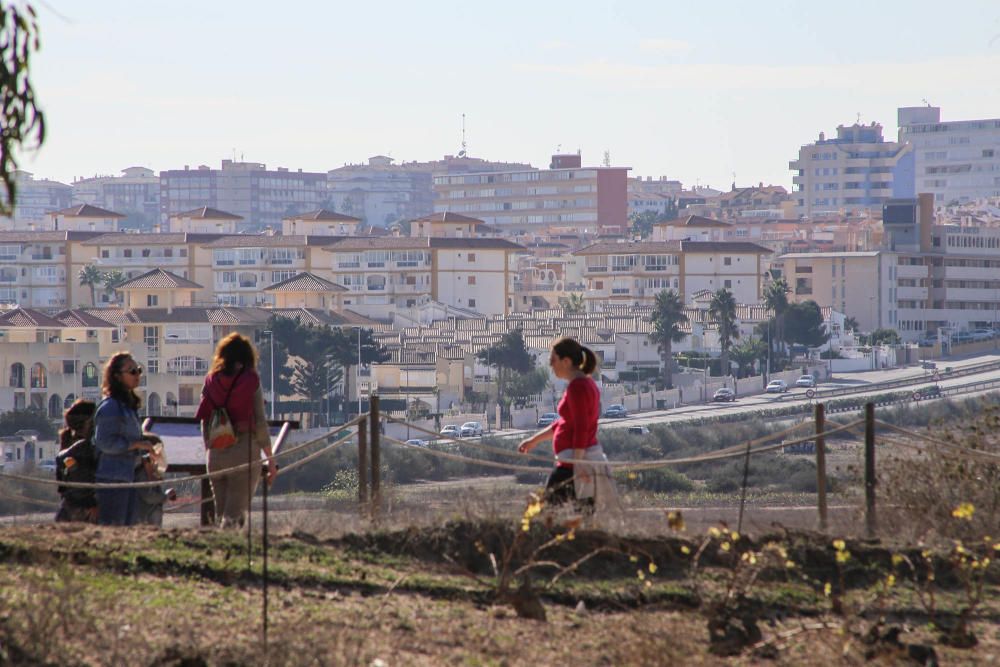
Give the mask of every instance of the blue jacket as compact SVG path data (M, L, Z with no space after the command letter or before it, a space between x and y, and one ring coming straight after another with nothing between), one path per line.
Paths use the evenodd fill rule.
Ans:
M99 454L96 472L96 480L104 482L134 482L135 470L140 461L141 453L137 450L129 450L128 446L142 438L142 426L137 412L114 398L109 397L102 400L95 413L95 428L93 443Z

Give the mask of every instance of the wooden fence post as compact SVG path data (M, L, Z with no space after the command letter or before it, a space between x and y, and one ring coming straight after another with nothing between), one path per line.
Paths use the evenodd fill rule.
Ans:
M357 425L358 431L357 435L358 439L358 498L359 508L363 511L369 501L368 484L368 448L367 443L368 435L366 418L362 415Z
M815 441L816 459L819 527L820 531L826 531L828 527L828 514L826 490L825 445L824 431L825 427L825 405L818 402L815 406L815 430L816 436Z
M865 404L865 499L866 503L865 512L865 518L866 534L869 539L873 539L876 535L877 527L875 489L876 484L875 471L875 404L870 402Z
M381 504L380 481L380 430L381 426L379 408L379 399L378 395L371 395L370 400L370 408L369 412L370 428L371 470L371 490L372 518L377 517Z

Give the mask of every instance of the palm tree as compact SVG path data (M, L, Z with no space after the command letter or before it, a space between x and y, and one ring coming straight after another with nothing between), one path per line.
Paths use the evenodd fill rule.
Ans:
M564 299L563 306L563 310L566 315L584 314L586 310L586 304L583 295L578 293L571 293Z
M721 363L723 375L729 375L729 352L733 340L739 337L739 331L736 316L736 302L730 290L723 288L713 294L708 311L709 316L718 327L721 352Z
M108 296L113 298L115 290L117 287L126 281L126 277L122 270L114 269L104 273L103 276L104 291Z
M656 344L664 366L664 389L672 389L672 370L673 366L672 351L672 344L681 342L687 334L680 327L688 322L688 318L683 311L683 304L678 293L671 289L659 292L655 297L654 307L650 319L654 329L649 335L650 340Z
M859 326L858 321L853 316L849 316L845 318L844 325L844 330L854 332L858 330Z
M775 337L768 336L769 351L773 354L774 348L773 342L775 338L780 341L784 341L784 317L789 306L788 295L790 291L787 283L784 278L779 277L773 280L765 287L763 296L765 304L772 314L775 322ZM772 370L768 368L768 373Z
M82 286L89 286L92 299L92 306L96 307L96 292L97 286L101 285L104 281L104 273L95 265L90 265L81 268L78 274L79 284Z

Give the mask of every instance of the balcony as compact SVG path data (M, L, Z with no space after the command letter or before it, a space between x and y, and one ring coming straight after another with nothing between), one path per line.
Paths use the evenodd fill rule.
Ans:
M257 288L257 281L240 281L238 284L240 288Z
M337 262L337 268L360 268L360 262Z
M607 273L608 271L607 266L598 266L587 266L585 270L589 273Z

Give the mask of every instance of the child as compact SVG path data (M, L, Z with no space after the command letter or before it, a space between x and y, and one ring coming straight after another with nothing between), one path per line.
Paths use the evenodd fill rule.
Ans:
M163 519L163 505L167 499L174 500L176 496L173 489L163 490L162 486L137 488L136 524L161 526ZM141 482L160 480L164 479L161 470L165 470L166 464L162 441L156 434L149 432L143 432L143 439L153 444L153 452L143 454L139 468L135 471L135 482Z
M56 458L56 479L61 482L86 483L93 484L95 480L97 457L92 441L96 404L88 400L81 399L76 401L64 413L65 427L59 433L61 451ZM62 499L55 520L59 522L75 521L80 522L97 523L97 503L94 489L74 488L60 486L58 490Z

